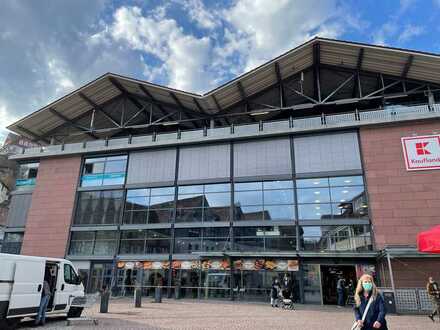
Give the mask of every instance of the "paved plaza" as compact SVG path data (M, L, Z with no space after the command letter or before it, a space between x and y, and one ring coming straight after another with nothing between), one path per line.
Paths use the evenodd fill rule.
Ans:
M131 300L122 299L111 301L108 314L99 314L97 305L86 312L87 316L96 317L100 323L96 327L90 322L78 322L74 325L67 327L65 318L50 318L45 326L39 329L150 329L154 330L165 329L220 329L224 330L243 329L260 329L264 330L271 329L350 329L353 321L353 314L350 308L338 309L332 306L327 307L304 305L299 305L295 311L285 310L270 307L270 305L245 303L238 303L213 301L165 300L160 304L152 303L150 299L144 299L142 308L134 308ZM402 316L388 315L389 329L421 329L425 330L440 329L440 323L433 324L426 316L414 316L406 315ZM31 329L32 322L24 322L18 329Z

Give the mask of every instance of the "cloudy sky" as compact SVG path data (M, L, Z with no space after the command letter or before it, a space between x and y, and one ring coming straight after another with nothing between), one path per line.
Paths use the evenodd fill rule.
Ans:
M440 0L356 0L297 0L230 0L222 1L182 0L159 1L87 0L2 0L0 6L0 143L6 132L4 127L106 72L118 73L193 92L203 93L317 35L325 37L400 47L440 53Z

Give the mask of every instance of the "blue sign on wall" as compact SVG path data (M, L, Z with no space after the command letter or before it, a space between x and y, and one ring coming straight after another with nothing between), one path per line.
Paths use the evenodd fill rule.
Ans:
M16 179L16 187L30 186L34 186L35 184L35 178L31 178L29 179Z

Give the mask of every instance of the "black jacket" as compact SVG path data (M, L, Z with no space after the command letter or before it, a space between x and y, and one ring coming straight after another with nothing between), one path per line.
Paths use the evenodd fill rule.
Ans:
M271 293L271 298L275 299L278 298L278 292L280 289L280 285L275 283L272 284Z
M382 324L381 330L388 330L385 318L386 313L386 309L384 300L382 296L378 294L375 300L372 302L364 321L364 326L361 330L375 330L372 325L377 321ZM358 307L354 306L355 320L361 320L364 312L368 303L369 298L365 298L362 294L361 299L361 305Z

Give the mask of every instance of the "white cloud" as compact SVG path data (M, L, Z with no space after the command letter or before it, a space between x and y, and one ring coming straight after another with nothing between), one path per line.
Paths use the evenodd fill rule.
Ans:
M398 38L398 41L403 43L408 41L415 37L422 35L425 31L425 28L421 26L411 25L413 24L409 24L407 25L406 25Z
M50 76L52 80L56 85L55 92L56 95L65 94L71 91L75 86L75 85L71 78L71 74L64 64L60 61L56 59L50 59L47 63L48 71Z
M180 2L183 7L188 13L190 19L196 23L199 27L210 30L215 28L221 24L217 14L219 14L214 10L208 10L205 6L201 0L184 0Z
M223 14L226 20L231 26L230 31L234 31L235 36L228 39L225 48L230 52L235 51L247 58L246 65L242 70L246 71L315 36L335 38L339 36L348 28L353 27L352 22L348 25L343 16L344 9L334 0L323 1L313 0L300 2L284 0L269 2L262 0L238 0L231 8L224 10ZM243 37L247 42L242 42Z
M109 33L115 41L123 42L131 48L135 50L139 50L156 57L162 62L159 68L153 68L145 66L144 71L151 77L156 77L158 73L166 72L169 81L168 84L175 88L186 90L203 91L210 87L212 83L211 75L204 69L209 63L211 47L211 40L207 37L198 38L189 34L185 34L174 19L168 18L160 18L154 15L143 15L142 10L138 7L121 7L114 13L114 21L109 28Z
M385 46L387 42L387 40L397 32L397 25L394 23L386 23L378 30L373 34L373 43L378 45Z
M1 146L9 131L4 128L6 127L19 119L18 118L10 109L9 110L5 103L0 100L0 146Z
M399 44L404 43L410 40L414 37L420 35L425 32L425 28L421 26L417 26L410 24L403 26L400 22L401 18L406 17L406 14L411 7L418 1L416 0L400 0L400 5L396 11L387 18L385 23L373 32L372 36L373 38L373 43L384 46L389 44L391 41L396 40Z

